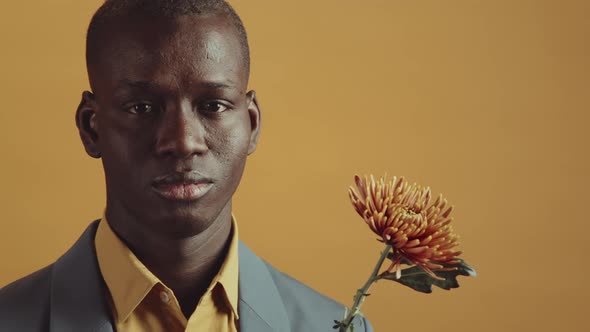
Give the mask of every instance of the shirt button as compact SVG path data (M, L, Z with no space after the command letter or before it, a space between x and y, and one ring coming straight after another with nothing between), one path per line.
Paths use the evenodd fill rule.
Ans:
M165 291L161 291L160 294L160 298L162 301L163 302L167 304L170 300L170 298L167 292Z

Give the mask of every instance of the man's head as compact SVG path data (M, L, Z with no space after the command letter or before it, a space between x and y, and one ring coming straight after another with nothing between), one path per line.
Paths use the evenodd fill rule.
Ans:
M188 236L201 232L221 216L229 216L231 212L231 198L239 183L247 156L256 149L260 125L260 111L253 91L246 92L249 72L249 59L246 35L240 20L228 4L221 0L108 0L95 15L89 28L87 46L88 71L92 92L85 92L75 118L88 155L102 158L107 188L107 216L127 219L138 227L145 227L175 236Z

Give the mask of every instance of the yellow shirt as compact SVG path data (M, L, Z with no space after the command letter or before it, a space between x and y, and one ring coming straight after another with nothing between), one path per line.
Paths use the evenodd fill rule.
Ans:
M104 216L99 224L95 239L95 244L99 267L107 286L115 325L118 332L163 331L170 332L185 331L189 332L204 331L238 332L238 241L237 224L232 216L233 233L227 256L220 269L190 317L186 319L173 292L148 270L112 230Z

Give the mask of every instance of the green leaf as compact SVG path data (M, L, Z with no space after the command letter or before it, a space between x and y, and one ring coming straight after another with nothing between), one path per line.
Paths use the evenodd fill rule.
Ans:
M333 330L334 329L341 329L339 328L343 325L342 322L338 321L339 320L334 320Z
M401 264L409 265L413 265L413 263L404 257L402 257L400 261ZM394 261L396 256L391 252L389 252L387 256L388 259Z
M395 272L383 274L377 280L383 279L396 281L417 291L425 293L432 293L432 285L447 290L460 287L456 277L460 275L476 277L476 271L464 261L462 259L458 259L459 263L455 264L440 264L446 267L454 267L458 269L450 271L433 271L437 275L445 280L439 280L434 278L425 272L422 268L415 266L401 270L401 277L397 280Z

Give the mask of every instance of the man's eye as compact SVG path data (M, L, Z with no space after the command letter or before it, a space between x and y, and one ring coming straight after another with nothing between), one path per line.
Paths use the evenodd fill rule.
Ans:
M134 114L142 114L147 113L152 111L152 105L143 103L139 104L135 104L128 108L128 111Z
M224 111L228 109L229 108L225 105L219 102L208 102L204 104L203 103L202 109L203 111L208 112L215 113L219 113Z

